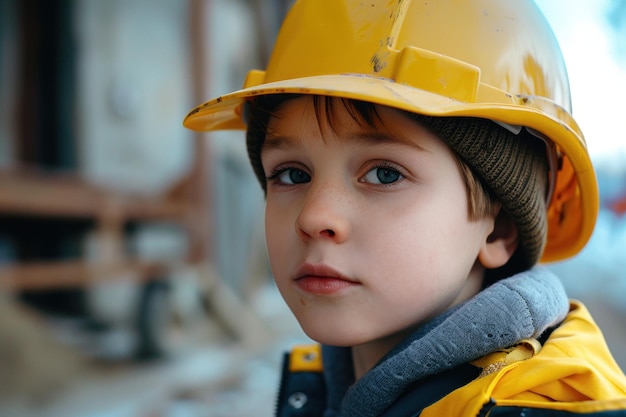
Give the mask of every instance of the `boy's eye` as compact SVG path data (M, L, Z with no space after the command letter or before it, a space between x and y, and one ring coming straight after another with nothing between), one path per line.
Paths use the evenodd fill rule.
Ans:
M402 178L401 173L397 170L392 168L386 167L376 167L367 172L365 176L363 177L365 182L376 184L390 184L395 182Z
M288 168L276 173L269 178L271 179L275 179L284 184L292 185L306 183L310 181L311 179L310 175L304 171L300 169L294 168Z

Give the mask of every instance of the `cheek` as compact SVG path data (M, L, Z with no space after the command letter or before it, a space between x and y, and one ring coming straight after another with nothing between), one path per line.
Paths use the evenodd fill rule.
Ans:
M270 264L275 276L280 277L282 272L280 268L285 268L288 260L290 259L290 250L293 246L293 238L295 235L293 223L288 222L288 216L274 209L269 204L266 208L265 221L265 231L266 243Z
M377 247L370 247L368 251L380 253L382 259L389 259L389 267L395 269L404 269L434 276L458 265L459 272L468 272L477 257L481 242L481 225L477 222L470 222L467 218L466 207L458 202L456 207L452 204L428 206L424 205L418 208L387 212L392 218L404 220L393 222L371 222L363 229L367 235L361 236L361 241L367 241Z

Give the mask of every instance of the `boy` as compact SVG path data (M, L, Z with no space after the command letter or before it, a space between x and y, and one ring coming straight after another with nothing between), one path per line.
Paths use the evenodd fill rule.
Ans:
M266 71L249 73L244 89L205 103L188 114L184 125L193 129L246 128L249 158L266 194L266 236L271 267L278 289L303 328L320 345L296 347L286 359L277 410L278 416L305 416L626 415L626 379L610 355L598 329L580 302L569 303L557 278L535 264L570 257L582 248L593 230L598 202L595 179L583 137L571 115L566 71L553 34L532 2L472 1L408 1L301 0L295 3L283 25Z

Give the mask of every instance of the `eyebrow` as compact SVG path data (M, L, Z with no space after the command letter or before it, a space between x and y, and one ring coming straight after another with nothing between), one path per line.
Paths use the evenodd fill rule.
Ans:
M406 145L410 147L416 148L421 151L428 152L428 150L408 138L391 135L379 132L368 132L355 135L349 138L359 142L364 142L367 144L376 145L397 144Z
M429 152L429 150L421 146L415 142L405 138L378 132L366 132L356 134L341 138L342 141L377 146L384 146L390 144L398 144L412 147L424 152ZM296 138L286 135L274 135L268 134L262 146L262 150L281 150L292 148L306 139L300 138Z
M296 147L294 146L302 140L281 135L277 136L268 134L267 135L261 147L262 150L277 150L291 148Z

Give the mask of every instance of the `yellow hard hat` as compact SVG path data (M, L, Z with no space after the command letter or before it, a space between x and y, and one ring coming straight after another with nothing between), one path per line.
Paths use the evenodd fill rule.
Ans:
M246 129L242 116L243 101L260 95L289 93L322 95L357 99L431 116L466 116L490 119L508 126L524 126L549 139L554 146L558 160L553 167L553 190L548 209L548 236L541 261L554 261L573 256L586 244L594 228L599 202L596 179L582 132L572 116L568 77L559 46L546 20L532 1L462 0L413 1L408 0L302 0L295 3L283 24L266 70L249 72L242 89L207 102L192 110L185 119L184 126L196 130Z

